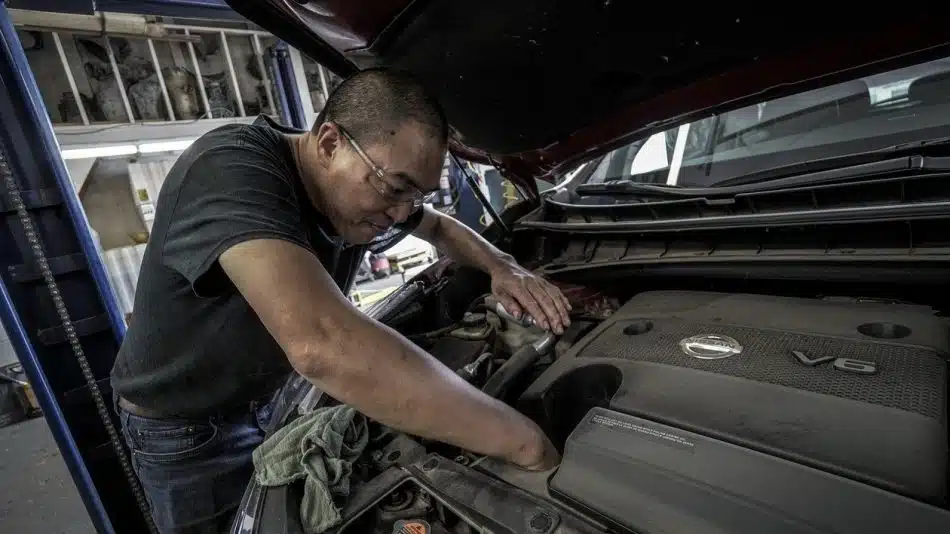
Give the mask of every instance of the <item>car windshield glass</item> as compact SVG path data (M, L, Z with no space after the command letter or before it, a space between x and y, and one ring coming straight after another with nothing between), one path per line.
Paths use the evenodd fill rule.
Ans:
M699 120L635 141L610 152L599 163L585 183L595 184L619 180L690 187L713 187L728 180L769 169L821 159L870 151L902 143L950 136L950 58L945 58L757 104Z

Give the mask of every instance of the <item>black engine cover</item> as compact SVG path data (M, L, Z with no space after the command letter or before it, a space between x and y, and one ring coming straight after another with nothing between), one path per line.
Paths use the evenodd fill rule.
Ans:
M696 292L657 291L637 295L551 367L522 396L523 407L546 423L555 440L562 443L593 407L599 406L717 439L934 504L945 505L947 496L947 358L950 342L946 323L929 308L919 306ZM741 352L730 354L716 349L729 349L733 340L741 346ZM691 356L681 342L695 336Z
M822 471L685 430L601 408L593 408L569 437L561 465L550 481L551 494L599 513L613 524L640 534L690 533L694 534L930 534L950 532L950 512L939 508Z

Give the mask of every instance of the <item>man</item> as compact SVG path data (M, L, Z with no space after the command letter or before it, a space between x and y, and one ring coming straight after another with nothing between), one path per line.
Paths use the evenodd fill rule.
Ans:
M226 125L203 136L182 154L166 178L140 275L131 325L111 375L125 437L133 453L133 466L149 500L154 520L161 532L214 532L228 521L252 475L251 451L262 441L266 402L293 369L341 402L390 427L508 460L527 469L545 469L557 463L557 453L536 425L506 405L481 393L394 331L359 312L341 291L351 280L366 249L379 250L409 232L429 241L459 262L490 273L493 291L514 313L528 312L545 327L560 333L568 323L569 304L555 287L530 273L465 226L423 205L427 193L437 190L447 143L448 126L439 104L407 74L368 69L339 85L310 132L290 131L262 118L252 125Z

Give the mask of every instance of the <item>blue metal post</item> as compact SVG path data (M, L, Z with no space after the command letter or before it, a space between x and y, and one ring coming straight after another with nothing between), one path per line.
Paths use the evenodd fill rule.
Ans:
M94 391L100 391L105 399L111 399L109 375L126 326L80 203L65 166L41 96L3 0L0 0L0 153L3 178L0 197L0 319L8 333L97 531L112 534L119 526L123 532L145 532L149 531L128 483L121 456L116 454L108 430L119 422L107 407L104 415L112 423L108 427L100 417ZM84 353L88 368L78 365L77 349ZM39 249L47 260L41 264L34 255ZM56 285L55 298L49 285Z
M283 78L278 59L278 50L274 47L270 47L267 51L268 67L272 81L273 80L275 91L275 98L277 101L279 113L283 124L288 125L294 124L290 111L287 97L286 88Z
M286 96L293 126L299 129L305 129L309 128L304 111L303 104L297 91L297 85L296 80L291 63L287 43L280 41L276 47L277 59L277 63L285 89Z

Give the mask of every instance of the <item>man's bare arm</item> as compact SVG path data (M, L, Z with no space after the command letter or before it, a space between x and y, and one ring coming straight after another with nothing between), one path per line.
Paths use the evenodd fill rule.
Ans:
M549 467L551 459L540 460L546 454L550 454L550 446L534 423L501 402L480 392L432 357L389 328L358 311L339 290L330 276L312 253L294 244L280 240L260 239L237 244L219 257L221 266L280 345L297 371L329 394L381 423L412 434L453 444L475 452L503 458L526 467Z
M415 236L427 241L459 263L474 267L485 272L489 272L516 263L513 257L501 251L475 232L457 220L434 209L429 206L425 206L425 211L421 222L413 232Z

